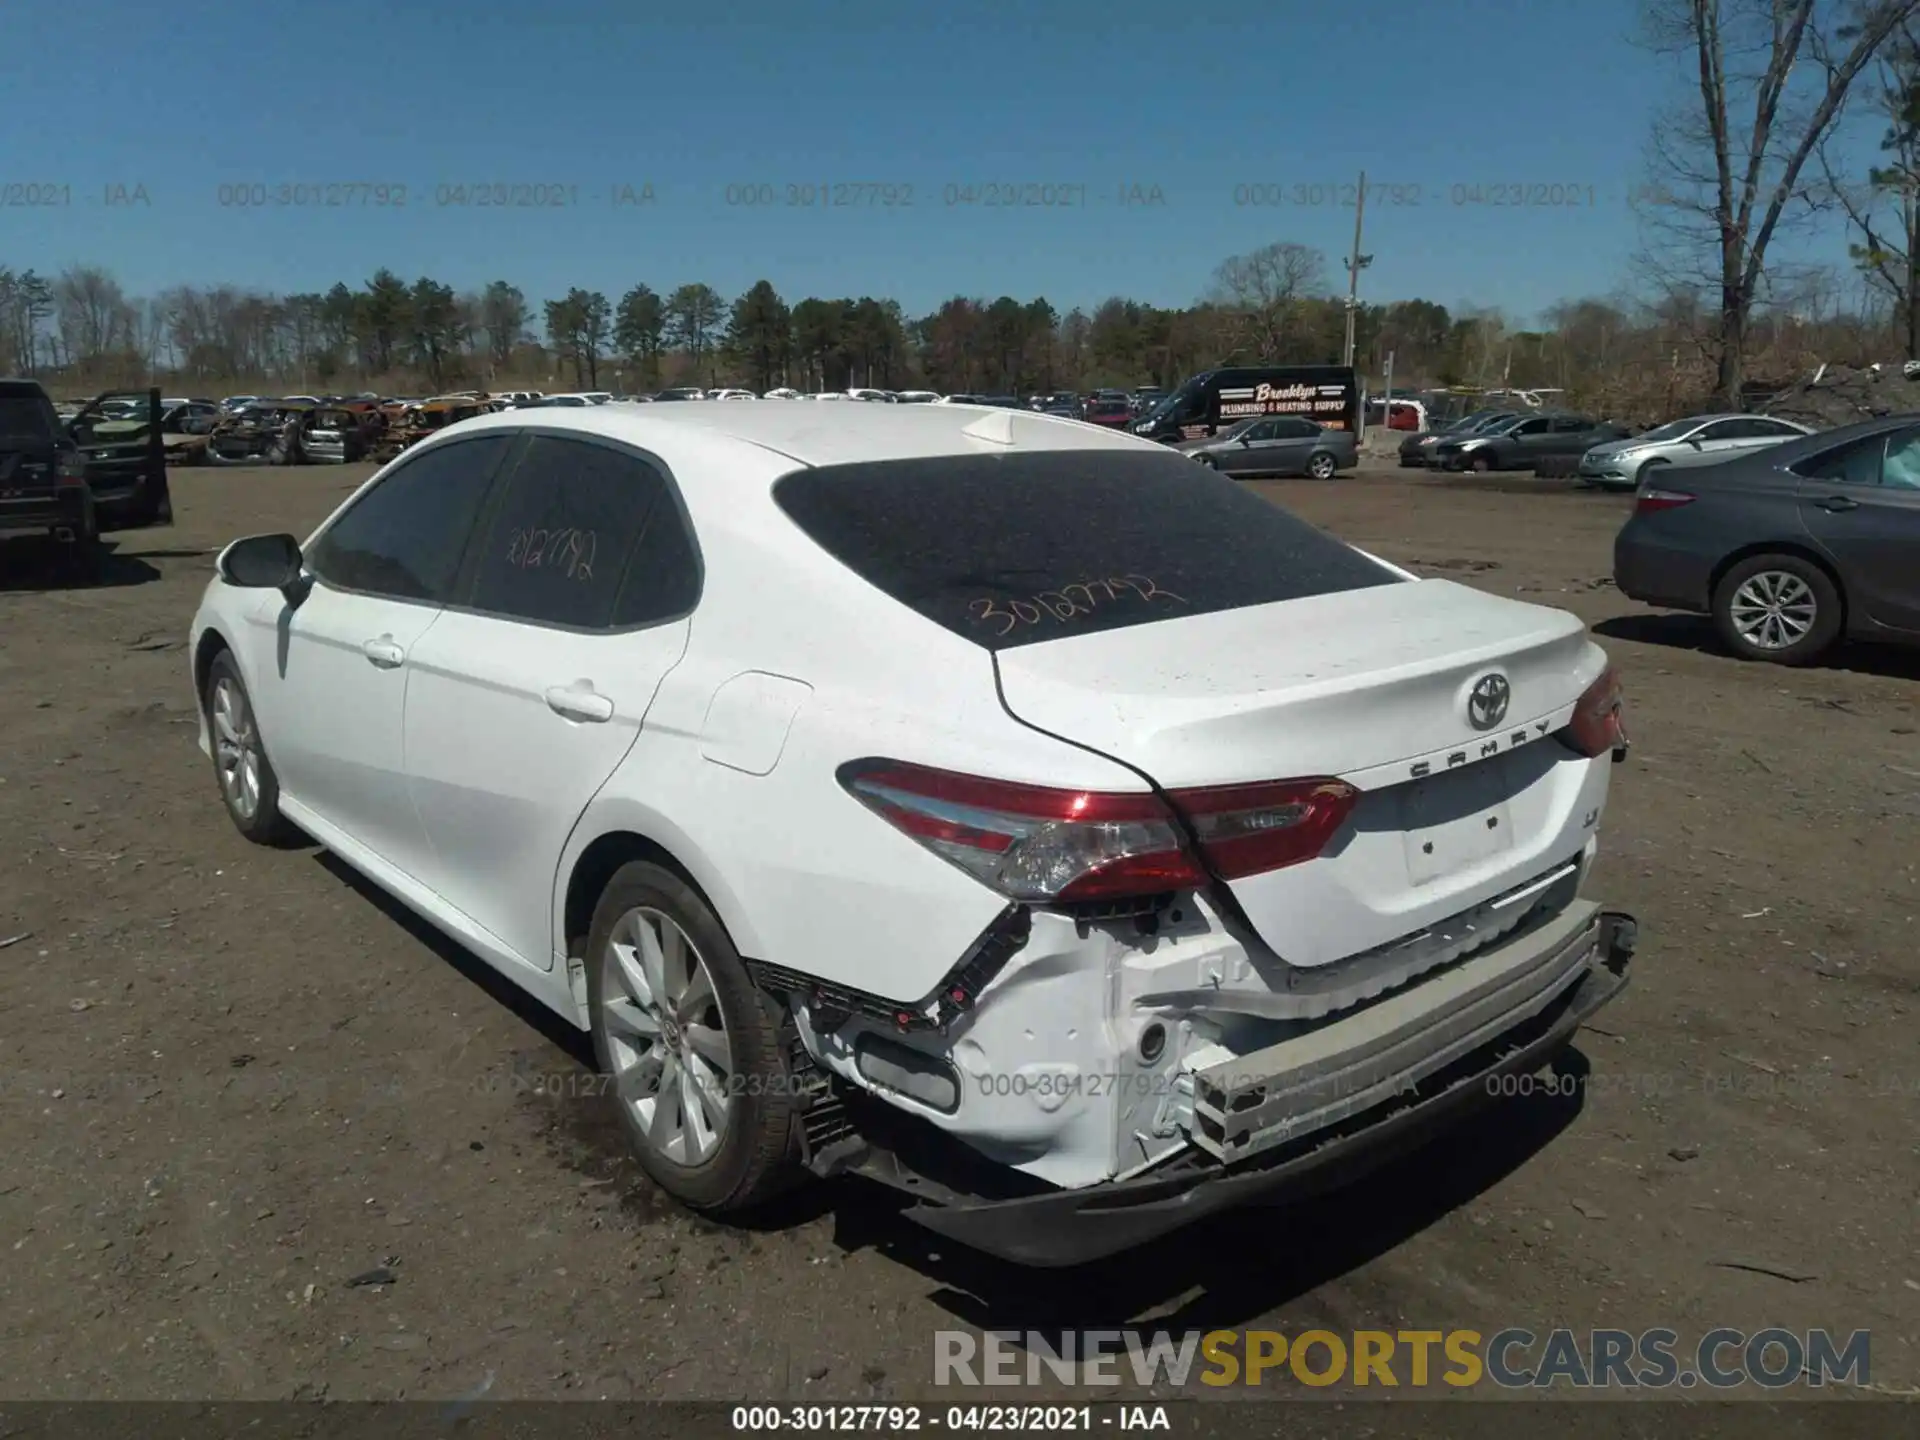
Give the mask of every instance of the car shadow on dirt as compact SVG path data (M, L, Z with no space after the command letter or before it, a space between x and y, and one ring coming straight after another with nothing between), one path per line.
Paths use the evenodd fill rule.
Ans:
M1064 1270L1035 1270L978 1255L926 1231L900 1213L905 1208L847 1188L836 1202L836 1242L849 1249L871 1246L935 1282L929 1298L967 1325L1005 1331L1117 1330L1146 1336L1155 1330L1206 1330L1240 1326L1367 1265L1477 1198L1534 1157L1574 1121L1580 1111L1588 1062L1578 1050L1568 1050L1555 1067L1567 1080L1555 1095L1500 1101L1436 1136L1434 1142L1327 1194L1288 1204L1251 1205L1201 1220L1188 1228L1117 1256Z
M111 541L103 542L96 573L87 576L77 572L59 544L35 535L0 539L0 593L35 593L83 589L128 587L162 579L162 572L143 557L121 553Z
M1621 616L1599 622L1591 627L1594 634L1605 638L1713 655L1740 664L1720 643L1710 618L1686 613L1659 613ZM1863 674L1902 680L1920 680L1920 649L1904 649L1890 645L1844 642L1817 664L1805 668L1814 673L1824 670Z

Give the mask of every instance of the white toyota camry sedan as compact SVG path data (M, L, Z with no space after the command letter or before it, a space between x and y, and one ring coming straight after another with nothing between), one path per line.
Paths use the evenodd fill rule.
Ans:
M1398 571L1157 444L1043 415L971 406L691 406L515 410L453 425L383 468L308 537L260 535L227 546L192 625L192 676L220 798L250 840L314 839L589 1034L639 1160L662 1188L699 1210L734 1214L805 1175L860 1174L915 1196L912 1218L951 1238L1024 1263L1064 1265L1115 1252L1228 1205L1349 1182L1557 1058L1581 1022L1626 984L1636 925L1581 894L1624 730L1615 674L1573 615Z

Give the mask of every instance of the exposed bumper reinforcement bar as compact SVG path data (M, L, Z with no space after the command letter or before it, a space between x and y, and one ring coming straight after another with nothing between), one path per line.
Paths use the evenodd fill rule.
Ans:
M1403 1088L1339 1122L1316 1144L1314 1131L1298 1135L1299 1153L1276 1152L1243 1166L1202 1165L1109 1184L1008 1200L976 1201L954 1197L944 1204L915 1206L904 1213L923 1226L960 1243L1013 1262L1036 1267L1065 1267L1108 1257L1255 1198L1299 1200L1337 1188L1434 1139L1437 1127L1458 1122L1497 1094L1499 1078L1538 1071L1566 1046L1581 1025L1625 988L1638 925L1627 913L1584 907L1572 946L1581 963L1541 980L1542 1002L1516 1024L1510 1013L1500 1031L1430 1072L1411 1092ZM1564 958L1568 947L1550 948L1549 955Z
M1194 1143L1217 1159L1233 1163L1327 1127L1388 1100L1544 1010L1593 966L1601 945L1598 904L1578 900L1544 923L1525 927L1446 970L1297 1038L1195 1071Z

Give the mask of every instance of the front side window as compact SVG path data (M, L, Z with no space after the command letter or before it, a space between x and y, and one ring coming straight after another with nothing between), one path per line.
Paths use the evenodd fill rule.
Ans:
M1544 419L1529 419L1521 422L1511 427L1505 433L1517 438L1547 433L1546 432L1550 422Z
M774 488L775 501L805 534L880 592L946 629L991 650L1177 618L1400 582L1388 571L1325 532L1179 456L1106 451L1057 451L948 457L814 468L784 477Z
M323 582L335 588L439 605L447 600L494 473L514 441L509 434L494 434L422 450L384 477L325 530L307 554L307 567Z
M503 499L475 565L473 587L465 602L477 611L568 629L611 628L629 558L653 508L664 498L666 486L658 471L636 455L601 444L550 435L535 435L506 483Z

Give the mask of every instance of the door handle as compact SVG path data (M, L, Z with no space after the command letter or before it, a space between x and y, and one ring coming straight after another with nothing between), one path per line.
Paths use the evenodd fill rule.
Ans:
M614 714L614 704L611 699L594 691L589 682L577 682L572 686L547 688L544 697L549 708L559 715L572 720L596 723L608 721Z
M389 669L400 667L404 660L404 650L389 636L384 636L365 641L362 646L363 655L378 668Z
M1859 507L1859 501L1843 496L1830 496L1817 502L1820 508L1830 513L1836 513L1854 510Z

